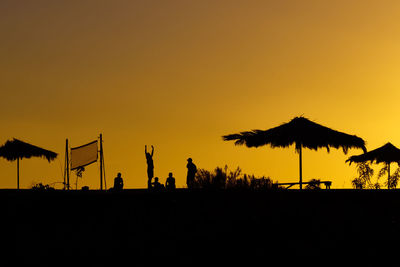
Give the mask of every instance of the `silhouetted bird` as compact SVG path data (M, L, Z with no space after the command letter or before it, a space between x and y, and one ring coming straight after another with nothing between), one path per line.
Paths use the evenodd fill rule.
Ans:
M114 190L118 191L122 190L124 185L123 180L121 176L121 173L118 173L114 180Z
M188 169L187 176L187 186L189 189L193 188L195 175L197 171L197 168L195 164L193 163L191 158L188 158L187 161L188 161L187 168Z
M167 190L174 190L176 187L175 182L175 178L174 178L172 173L170 171L168 178L166 180L165 186Z
M147 145L145 145L145 153L147 164L148 183L148 187L150 190L151 181L154 175L154 165L153 161L154 149L153 145L151 146L152 148L151 155L148 151L147 153Z

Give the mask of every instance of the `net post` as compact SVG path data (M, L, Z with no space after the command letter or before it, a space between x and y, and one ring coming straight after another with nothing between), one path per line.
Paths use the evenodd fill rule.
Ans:
M64 191L65 189L69 190L69 152L68 145L69 143L67 138L66 140L65 157L64 177Z
M103 190L103 151L102 138L102 134L100 134L100 152L99 150L100 156L100 190Z

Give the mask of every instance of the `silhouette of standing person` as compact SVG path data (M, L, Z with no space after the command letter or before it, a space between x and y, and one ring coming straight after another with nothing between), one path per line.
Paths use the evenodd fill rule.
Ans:
M187 186L189 189L193 188L195 175L197 171L197 168L195 164L193 163L191 158L188 158L187 161L188 161L187 166L188 171L187 172Z
M172 173L170 171L168 178L166 180L165 186L167 190L174 190L176 187L175 182L175 178L174 178Z
M152 148L151 155L148 151L147 153L147 145L145 145L145 153L147 164L148 183L148 187L150 190L152 182L151 181L154 175L154 165L153 161L154 149L153 145L151 146Z
M118 173L114 180L114 190L116 191L120 191L122 190L124 185L123 180L121 176L121 173Z

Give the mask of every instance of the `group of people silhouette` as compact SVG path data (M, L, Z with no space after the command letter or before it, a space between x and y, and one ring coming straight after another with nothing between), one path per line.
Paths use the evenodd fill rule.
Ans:
M148 189L157 190L162 190L164 189L169 190L173 190L176 188L175 179L172 172L170 172L166 180L165 185L165 186L159 182L159 178L158 177L154 177L154 164L153 159L154 151L154 147L152 144L151 149L151 153L147 151L147 147L145 144L145 153L147 164L148 185ZM188 163L187 166L188 170L187 175L187 185L188 189L193 187L195 175L197 171L197 167L196 166L193 162L191 158L187 158ZM152 182L153 177L154 178L154 182Z
M170 191L176 189L175 179L171 171L166 179L165 185L160 182L158 177L154 177L154 165L153 159L154 151L154 145L151 146L151 154L147 149L147 145L145 145L145 153L147 164L147 176L148 174L147 188L150 190L160 191L165 189ZM195 179L195 175L197 171L197 168L192 159L188 157L186 166L187 168L187 178L186 183L188 188L191 189L193 188ZM113 191L120 191L123 189L124 183L122 178L121 173L118 173L114 180L114 184ZM155 179L153 183L153 178Z

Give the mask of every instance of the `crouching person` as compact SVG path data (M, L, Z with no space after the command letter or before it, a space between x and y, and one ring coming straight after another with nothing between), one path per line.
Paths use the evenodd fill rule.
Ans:
M116 191L122 191L123 189L124 183L122 177L121 178L121 173L118 173L114 180L114 185L113 190Z

